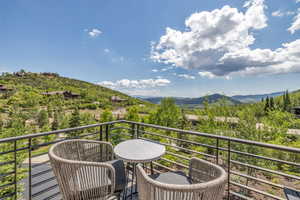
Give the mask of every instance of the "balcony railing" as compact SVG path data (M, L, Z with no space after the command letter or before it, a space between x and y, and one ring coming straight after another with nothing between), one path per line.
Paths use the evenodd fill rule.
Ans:
M88 139L109 141L115 145L120 142L128 139L137 138L158 142L166 146L166 154L159 160L153 163L155 172L160 172L178 170L187 170L190 158L194 156L205 159L220 165L226 169L228 173L228 184L224 199L284 199L283 188L287 187L295 189L300 189L300 149L228 137L193 131L189 131L149 124L122 120L54 131L27 135L16 137L0 139L0 156L6 160L0 163L0 199L60 199L60 193L47 156L48 148L53 144L60 141L72 138L84 138Z

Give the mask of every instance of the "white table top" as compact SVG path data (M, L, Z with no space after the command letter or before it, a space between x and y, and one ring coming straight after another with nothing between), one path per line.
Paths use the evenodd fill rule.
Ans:
M132 140L127 140L116 145L114 149L115 155L120 159L124 160L124 161L140 163L146 162L150 162L158 159L163 155L165 154L165 146L152 142L140 139L130 139Z

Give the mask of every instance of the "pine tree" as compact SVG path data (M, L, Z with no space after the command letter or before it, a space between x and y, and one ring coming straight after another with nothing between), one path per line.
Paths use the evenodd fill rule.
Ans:
M81 122L80 116L79 109L77 108L72 112L71 117L69 121L69 126L72 127L79 127L80 125L80 120ZM80 133L80 131L72 131L71 133L70 131L70 136L73 137L75 137L79 135Z
M58 113L56 110L54 113L54 118L52 123L51 130L53 130L53 131L58 129L59 127L59 118Z
M39 128L43 128L44 126L48 125L49 121L48 116L48 114L46 110L41 110L38 115L38 120L37 118Z
M69 126L72 127L76 127L80 126L80 116L79 109L77 108L72 112L71 117L69 122Z
M291 108L291 103L288 90L286 92L286 104L287 106L286 111L290 112Z
M274 98L272 97L271 96L269 104L270 110L274 110L275 109Z
M283 110L286 111L290 111L291 105L291 103L288 91L288 89L283 96Z
M269 97L267 96L264 110L265 112L269 112L268 111L270 107Z

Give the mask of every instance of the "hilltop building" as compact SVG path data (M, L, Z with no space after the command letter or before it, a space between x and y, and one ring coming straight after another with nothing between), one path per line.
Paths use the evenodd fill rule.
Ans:
M13 90L10 88L8 88L4 85L0 84L0 93L5 93L11 91Z
M64 97L70 99L71 97L71 99L75 98L79 98L80 96L80 94L74 93L70 91L53 91L51 92L46 92L42 93L42 95L49 96L59 95L63 95Z
M124 99L123 99L118 96L112 96L111 98L111 102L118 103L123 102L128 100Z

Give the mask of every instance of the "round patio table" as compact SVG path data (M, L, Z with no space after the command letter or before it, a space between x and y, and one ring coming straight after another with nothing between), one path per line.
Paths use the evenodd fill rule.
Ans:
M165 146L162 145L157 143L145 140L139 139L133 139L122 142L115 146L114 151L115 155L120 159L133 165L132 180L131 192L129 196L132 198L133 194L133 186L134 180L136 177L135 173L136 169L136 165L139 163L151 163L151 173L153 173L152 161L154 161L158 159L165 154ZM122 195L127 197L127 190L125 190L125 195ZM137 192L136 188L135 190L135 194Z

